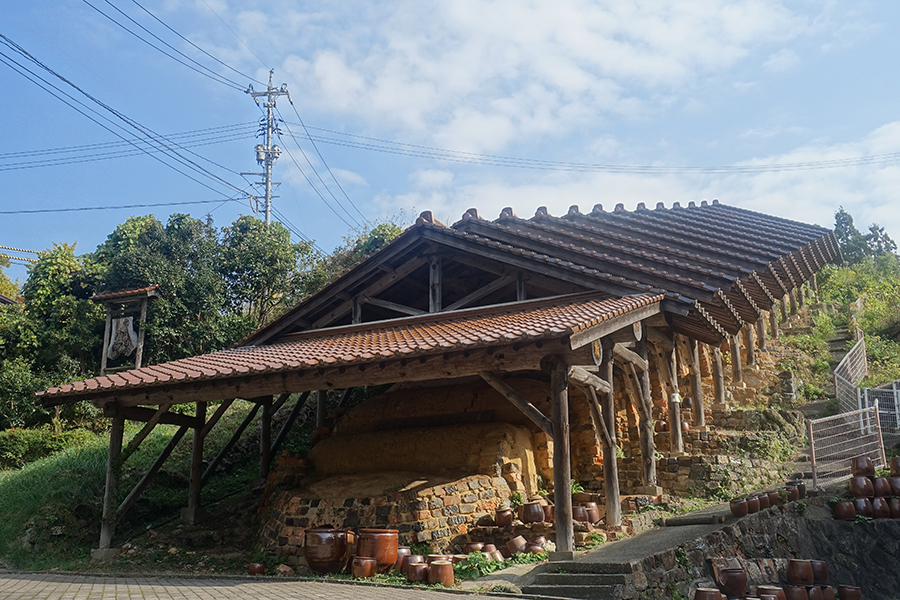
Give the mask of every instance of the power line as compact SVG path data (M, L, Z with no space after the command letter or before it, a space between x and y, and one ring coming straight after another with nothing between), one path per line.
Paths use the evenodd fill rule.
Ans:
M170 206L192 205L205 204L222 203L223 199L216 199L212 200L191 200L162 203L152 203L105 206L73 207L46 209L27 209L7 211L0 211L1 215L28 214L40 214L91 211L112 210L142 208L152 208ZM235 202L240 200L237 198L228 198L223 202Z
M0 249L8 250L18 252L24 253L41 254L41 252L37 251L23 249L19 248L0 245Z

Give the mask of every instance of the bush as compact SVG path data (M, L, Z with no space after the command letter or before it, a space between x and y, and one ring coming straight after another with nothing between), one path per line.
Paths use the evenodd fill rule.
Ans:
M94 433L82 429L60 432L55 432L46 428L38 429L11 429L0 433L0 470L17 469L27 464L68 448L79 447L96 441L100 438Z

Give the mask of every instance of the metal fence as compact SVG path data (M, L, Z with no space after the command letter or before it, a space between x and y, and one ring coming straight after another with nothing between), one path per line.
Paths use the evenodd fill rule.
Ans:
M834 370L835 394L839 410L844 413L864 408L861 398L861 390L857 385L868 373L867 359L865 341L861 331L858 327L854 329L854 338L858 340L840 362Z
M810 444L813 489L819 489L828 484L850 475L850 460L857 456L864 455L870 457L878 468L884 468L886 464L880 424L878 406L846 412L834 416L808 421L808 432Z

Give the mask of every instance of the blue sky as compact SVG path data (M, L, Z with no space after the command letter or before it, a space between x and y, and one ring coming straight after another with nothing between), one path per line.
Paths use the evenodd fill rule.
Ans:
M250 184L237 173L256 170L254 123L262 114L242 89L275 68L275 83L286 83L298 113L317 139L321 158L308 141L289 138L303 133L291 105L279 98L280 115L288 122L281 142L299 162L284 154L274 168L281 185L274 205L293 227L328 252L358 224L405 211L408 218L425 209L451 224L470 206L493 219L505 205L528 217L542 204L558 215L575 203L585 211L597 202L607 207L712 200L829 227L839 205L849 210L862 230L875 221L900 239L900 133L897 80L899 4L891 2L672 1L546 2L456 0L449 2L304 2L233 0L11 0L0 6L0 32L82 89L147 129L166 135L206 130L178 140L201 157L180 152L218 178L204 187L144 154L100 160L94 155L132 148L115 146L59 152L54 149L122 141L6 66L0 63L0 211L39 210L226 199ZM78 253L90 252L128 215L154 213L164 221L173 211L212 216L219 227L250 211L247 201L96 211L0 214L0 245L41 251L56 242L77 243ZM124 31L88 3L160 45L123 13L181 52L237 84L239 89L199 75ZM240 74L209 58L154 20L141 7ZM549 169L540 161L615 166ZM27 169L31 160L62 159L54 166ZM328 187L322 184L302 156L298 143ZM484 155L530 159L511 164ZM10 275L24 279L24 267L12 266ZM6 46L0 48L7 56L23 60ZM712 173L695 167L722 167Z

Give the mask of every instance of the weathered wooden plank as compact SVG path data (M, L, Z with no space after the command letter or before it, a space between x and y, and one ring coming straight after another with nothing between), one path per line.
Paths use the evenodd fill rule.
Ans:
M361 299L362 302L390 310L396 312L413 316L425 314L427 312L425 311L386 300L370 297L365 297Z
M125 418L121 416L114 416L111 423L109 449L101 521L101 530L99 544L99 550L110 550L116 522L116 508L114 504L117 487L116 471L123 440Z
M441 312L442 308L442 260L440 255L431 255L429 258L429 313Z
M611 349L612 342L600 342L607 349L603 353L604 357L601 361L600 370L601 375L610 386L610 390L601 396L601 418L604 419L610 442L609 446L602 449L602 453L604 468L604 486L607 499L607 514L606 521L608 525L621 526L622 518L617 456L616 457L617 441L615 414L614 364Z
M693 424L698 427L705 427L705 400L702 387L702 375L700 363L700 358L699 343L696 339L688 338L690 362L691 378L691 389L693 404Z
M591 387L602 393L608 393L611 389L609 384L605 381L581 367L575 366L569 366L568 377L572 382L585 386Z
M742 371L742 358L740 348L740 333L730 336L730 346L732 362L732 366L733 382L738 383L743 382Z
M445 311L450 311L466 307L470 304L512 283L513 277L501 277L472 292L446 307Z
M721 349L718 345L713 347L714 358L713 363L713 374L715 402L720 405L725 404L725 396L724 373L722 353Z
M649 367L648 362L632 351L622 345L623 344L618 343L613 346L613 354L620 359L630 363L642 371L646 371Z
M642 458L642 480L645 486L657 486L656 452L652 420L652 401L649 369L642 372L639 380L633 365L629 362L628 367L635 380L640 382L641 396L640 401L641 411L639 424ZM648 357L646 340L642 340L636 343L636 351L641 358L646 361Z
M128 406L112 403L103 406L103 410L104 416L111 417L120 416L128 420L143 422L149 422L157 416L158 410L150 409L137 406ZM157 419L157 423L168 424L180 426L187 426L193 428L197 426L196 418L178 413L173 413L164 411ZM162 402L160 406L173 404L176 402Z
M551 397L554 451L553 456L556 533L557 552L574 552L574 525L572 511L572 499L570 490L571 474L571 465L568 398L568 366L561 360L555 360L551 366Z
M218 422L235 400L233 399L227 399L219 405L211 418L206 423L201 431L201 435L204 439L211 430Z
M576 349L607 336L626 327L630 326L654 315L659 314L660 310L660 303L653 303L605 320L597 324L574 333L570 338L570 348Z
M169 404L165 404L160 406L154 414L145 424L139 433L133 437L123 452L120 459L120 463L124 463L128 458L139 446L159 422L162 417L169 409L173 405Z
M482 379L519 409L524 414L543 431L549 435L553 436L552 426L552 422L535 406L504 381L497 374L485 371L479 373Z

